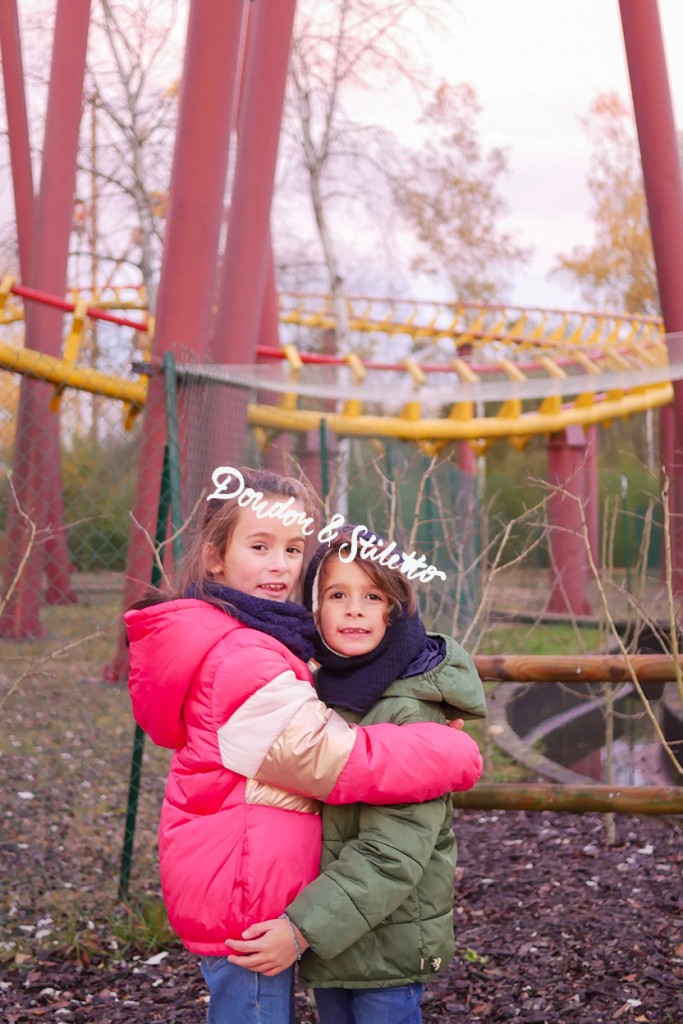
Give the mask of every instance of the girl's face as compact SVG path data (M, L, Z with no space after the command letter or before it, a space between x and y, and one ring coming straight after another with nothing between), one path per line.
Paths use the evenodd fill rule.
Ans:
M362 655L375 649L384 637L389 617L390 603L385 593L376 586L355 560L345 563L333 556L328 559L323 566L320 596L320 606L318 628L326 644L335 651L346 656Z
M208 560L208 567L217 581L251 596L282 602L289 599L301 575L304 549L304 537L298 524L286 526L279 518L258 518L251 507L241 509L234 529L223 554L216 552ZM304 512L303 506L296 503L289 510ZM267 500L272 501L277 499L267 496Z

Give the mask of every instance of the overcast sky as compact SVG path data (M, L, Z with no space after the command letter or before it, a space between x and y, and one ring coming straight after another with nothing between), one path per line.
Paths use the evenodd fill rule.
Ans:
M616 89L629 104L631 100L618 0L456 0L453 6L452 36L446 47L434 48L434 61L451 81L470 81L476 88L483 110L480 123L485 142L509 147L510 174L502 186L510 207L509 222L535 250L533 262L519 274L511 297L520 304L581 305L579 294L545 278L556 253L568 251L575 244L591 241L590 198L586 186L591 152L578 120L599 93ZM658 0L675 114L679 131L683 126L683 0Z

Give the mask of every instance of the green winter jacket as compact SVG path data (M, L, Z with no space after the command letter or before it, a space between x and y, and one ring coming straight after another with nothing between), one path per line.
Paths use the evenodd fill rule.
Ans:
M427 980L454 955L453 892L456 852L451 799L447 796L421 804L322 806L323 849L320 874L286 910L311 945L300 965L299 980L304 986L346 988L389 987ZM394 681L365 716L337 708L346 719L364 725L386 722L401 724L458 718L483 718L486 713L483 687L469 655L451 637L446 637L446 657L439 666L421 675Z

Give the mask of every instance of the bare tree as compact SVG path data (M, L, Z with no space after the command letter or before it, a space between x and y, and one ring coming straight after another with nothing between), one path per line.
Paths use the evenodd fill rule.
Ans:
M581 123L593 147L588 187L593 199L594 240L589 245L576 246L568 253L558 255L552 272L554 276L576 286L584 299L596 308L613 308L639 315L659 315L659 299L656 274L640 160L632 111L617 93L604 93L596 98Z
M186 11L186 0L93 0L77 185L71 251L70 282L81 287L128 283L144 285L151 309L154 305L161 255L177 108L177 99L183 39L181 15ZM45 2L20 11L30 129L33 149L39 150L45 102L54 3Z
M528 259L530 251L520 245L512 235L499 226L506 206L498 191L499 180L507 172L507 152L498 146L485 150L475 123L481 110L473 87L464 83L457 86L441 83L427 107L422 120L428 131L422 146L410 154L393 181L394 195L398 208L417 238L418 246L412 261L412 269L447 281L456 300L483 302L499 301L511 270Z
M340 218L334 219L343 208L347 219L349 204L362 204L365 212L372 208L376 219L378 202L377 188L382 188L385 149L395 145L388 132L353 113L353 103L372 90L378 92L401 81L418 91L425 88L429 77L418 56L414 43L416 30L433 31L441 24L447 5L443 0L431 0L416 6L411 0L338 0L334 3L300 0L293 39L287 125L296 145L297 159L303 171L337 321L337 341L341 341L347 332L344 293L345 270L339 253Z
M88 275L94 277L93 267L99 267L103 283L126 276L145 285L150 308L154 308L161 253L176 118L180 48L174 33L179 15L176 0L128 0L123 4L100 0L92 28L87 99L89 123L82 135L81 171L75 225L83 238L80 247L90 262Z

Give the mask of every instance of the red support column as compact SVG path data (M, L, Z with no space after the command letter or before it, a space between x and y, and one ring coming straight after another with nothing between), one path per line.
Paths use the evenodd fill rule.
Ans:
M28 285L59 296L66 292L68 248L73 212L73 199L90 8L90 0L59 0L56 16L39 198L33 221ZM35 546L0 623L1 635L18 637L42 635L39 612L43 569L49 574L48 601L64 602L76 599L70 583L60 471L59 420L48 409L53 388L39 381L22 380L14 461L14 485L20 509L32 519L40 532L40 543ZM63 313L48 306L28 303L26 310L26 346L57 356L62 346ZM26 523L16 506L11 504L8 524L9 552L4 579L6 587L15 579L27 541Z
M162 356L170 350L181 360L184 352L191 361L206 362L215 311L219 241L223 223L225 189L238 85L238 69L246 6L244 0L228 3L190 4L189 16L164 250L157 303L154 356ZM156 468L160 468L164 444L154 437L153 419L161 416L161 433L165 436L163 397L161 410L149 404L145 416L145 439L141 455L139 485L139 509L146 524L156 516L159 479ZM183 438L185 470L202 478L202 461L212 458L205 436ZM136 576L146 579L150 568L149 551L145 556L146 574L140 565ZM198 447L185 449L185 441Z
M244 0L227 3L190 4L189 16L163 258L156 313L155 352L190 350L200 359L207 354L213 304L216 298L217 258L234 109L237 87L237 71L245 7Z
M593 560L597 567L601 565L600 541L599 469L598 456L599 433L596 425L589 425L585 430L586 439L585 482L585 511L590 549Z
M255 3L251 12L240 104L237 157L215 333L212 348L212 357L219 363L253 363L261 320L269 252L269 222L296 0L279 0L276 4Z
M65 295L68 285L68 252L73 220L73 202L77 165L79 134L83 103L83 90L91 0L59 0L56 16L49 99L46 117L40 185L30 257L31 272L30 285L55 295ZM45 521L48 527L46 548L47 602L57 604L75 602L76 596L71 586L67 537L64 527L63 493L61 480L58 418L45 408L48 424L46 446L41 453L44 460L46 481L43 493L47 506ZM58 356L62 348L63 314L42 304L32 304L26 312L26 345ZM51 395L51 388L45 388L46 396Z
M458 465L461 472L473 478L476 474L476 456L474 451L470 444L466 441L458 442L457 448L458 454Z
M245 10L245 0L219 2L190 4L162 269L157 302L154 353L157 357L171 351L180 358L184 352L202 362L207 357L216 292L219 238L223 219L223 203L237 88L237 76ZM156 522L163 451L166 438L164 389L161 377L151 381L146 405L134 516L153 537ZM130 539L123 606L134 600L148 584L151 571L151 550L142 532L134 526ZM192 444L206 444L206 434L183 439L184 465L193 476L202 474L203 459L212 457L205 451L195 451ZM127 673L127 656L122 643L108 675L116 679Z
M477 471L477 456L473 447L468 441L461 441L457 443L458 465L461 472L475 478ZM458 354L463 358L469 358L472 354L472 344L467 344L459 347Z
M551 555L551 590L547 607L550 612L572 615L590 614L592 609L587 593L588 563L586 546L587 540L581 513L586 501L586 482L585 471L587 448L586 438L581 427L573 426L562 432L551 436L548 443L548 479L553 491L549 500L548 512L549 528L549 548Z
M279 306L272 245L269 243L268 260L261 320L257 344L278 350L280 343ZM292 472L291 458L291 441L289 432L282 432L272 438L263 456L264 467L280 473L288 474ZM261 396L261 401L268 404L275 404L281 400L282 396L274 392L264 391ZM273 360L265 357L256 360L267 365L272 365Z
M680 255L683 250L683 188L677 138L657 2L652 0L620 0L620 11L635 114L663 319L667 334L683 333L683 290L681 286ZM671 483L670 504L672 516L672 535L671 539L673 583L676 594L683 594L683 381L674 381L674 414L661 416L661 454ZM670 341L670 359L683 360L683 340L679 337ZM673 429L673 438L667 436Z
M0 6L0 47L7 119L20 266L22 279L28 281L30 269L30 249L33 232L34 202L34 192L29 132L20 35L16 0L5 0Z

